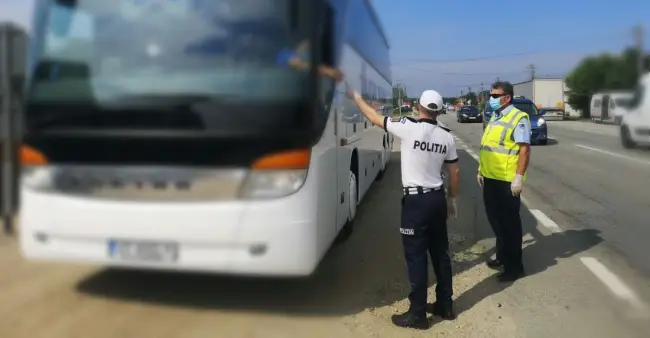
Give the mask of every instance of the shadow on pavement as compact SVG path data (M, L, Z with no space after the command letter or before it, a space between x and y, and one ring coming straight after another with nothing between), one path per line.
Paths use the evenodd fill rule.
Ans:
M558 140L553 138L549 138L548 140L547 138L547 144L543 145L536 144L532 146L535 146L533 147L540 146L544 147L549 146L553 146L559 144L559 142Z
M384 178L373 186L358 209L355 230L346 242L335 246L330 250L315 273L309 278L289 280L227 277L201 274L185 274L104 269L78 282L77 289L82 294L148 303L213 310L260 312L298 316L336 316L354 314L370 309L393 304L406 298L410 290L399 232L399 225L401 190L399 152L394 152ZM479 240L493 237L483 210L481 192L475 180L477 164L466 152L460 152L461 174L461 197L458 202L459 218L449 222L450 242L454 258L454 275L483 263L486 254L468 254ZM565 234L545 237L536 231L534 217L526 210L522 210L525 231L532 234L537 242L526 249L525 258L530 274L541 271L554 264L556 258L574 254L588 246L571 247L573 235ZM458 297L459 307L464 309L504 287L489 279ZM436 281L431 276L430 285Z
M600 231L592 229L578 230L572 230L546 235L541 233L537 225L537 220L527 207L522 203L520 211L524 236L528 235L533 238L524 241L523 257L526 273L526 277L514 283L525 283L526 279L544 271L557 264L558 259L568 258L587 250L603 242ZM485 298L502 291L513 283L501 283L496 279L497 273L481 281L463 294L457 295L456 302L457 309L459 313L466 311ZM480 202L476 209L478 214L476 222L477 234L475 241L480 241L494 238L484 210L481 191L474 182ZM469 267L484 263L494 252L493 246L476 261L468 262ZM476 164L473 174L478 169Z
M524 242L525 248L523 252L526 272L526 277L514 283L525 283L527 278L544 271L558 263L558 259L567 258L589 249L603 241L597 230L588 229L586 230L571 230L561 233L555 233L551 235L535 237L535 239ZM469 290L460 295L456 300L456 304L458 313L462 313L489 296L501 292L513 283L500 283L494 274L478 283Z

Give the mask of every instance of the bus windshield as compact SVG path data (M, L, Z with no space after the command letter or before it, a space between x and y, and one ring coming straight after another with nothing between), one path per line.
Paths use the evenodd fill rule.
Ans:
M179 105L200 103L201 107L194 110L203 121L212 120L222 128L231 129L233 109L244 119L248 107L257 114L278 119L286 117L279 114L305 107L309 101L308 70L288 67L288 60L296 55L306 55L305 43L309 37L311 1L287 0L268 1L248 0L76 0L43 0L38 2L30 56L30 77L28 105L68 105L85 108L74 112L93 114L117 110L160 108L171 101ZM47 109L49 114L59 114L53 109ZM210 128L210 123L203 123L205 128Z

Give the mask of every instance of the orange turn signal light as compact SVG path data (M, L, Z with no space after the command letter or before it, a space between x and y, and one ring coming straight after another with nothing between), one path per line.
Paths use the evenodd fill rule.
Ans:
M307 169L310 163L310 150L292 150L276 153L274 153L263 156L255 161L252 166L252 169L261 170L274 170L297 169Z
M21 165L33 166L37 166L46 165L48 161L47 157L42 153L34 148L27 146L21 146L19 150L20 161Z

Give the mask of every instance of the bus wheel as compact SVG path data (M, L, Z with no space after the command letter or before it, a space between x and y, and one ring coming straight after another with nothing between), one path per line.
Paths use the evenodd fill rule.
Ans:
M349 185L348 190L349 188L348 208L349 206L348 223L352 223L356 215L357 208L358 202L358 187L357 178L353 171L349 171Z
M349 212L348 213L348 217L346 223L338 235L335 241L336 245L341 244L349 239L353 231L354 225L353 225L356 214L357 204L358 200L357 187L357 179L355 174L351 170L349 173L349 183L347 199Z
M387 157L386 153L386 149L382 149L382 151L380 157L380 170L377 175L376 177L376 181L380 181L384 176L384 175L386 168L387 163L386 162L386 157Z

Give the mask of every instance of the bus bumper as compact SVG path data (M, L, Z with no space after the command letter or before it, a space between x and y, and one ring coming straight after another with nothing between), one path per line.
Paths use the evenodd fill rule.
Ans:
M82 199L69 196L46 194L23 188L20 224L20 240L22 255L31 260L59 261L130 268L204 272L224 274L298 277L312 274L320 260L317 248L316 198L302 189L293 195L277 200L249 202L151 203ZM140 260L116 258L115 244L127 242L137 243L172 243L178 251L175 260Z

